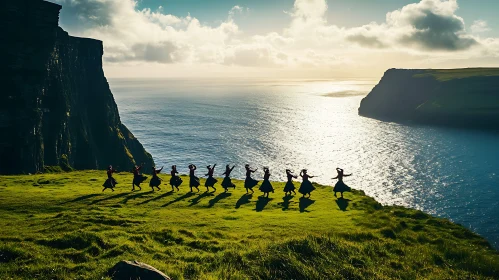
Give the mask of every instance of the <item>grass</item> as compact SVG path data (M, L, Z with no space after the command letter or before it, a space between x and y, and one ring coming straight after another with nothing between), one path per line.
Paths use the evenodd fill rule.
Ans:
M476 77L482 77L499 76L499 68L463 68L461 69L433 69L425 70L425 73L415 75L414 77L418 78L430 76L434 76L438 81L449 81L454 79L458 79Z
M143 261L163 271L174 279L476 279L499 279L499 254L482 238L462 227L443 219L434 218L421 212L400 207L384 207L359 191L345 194L345 199L335 198L330 187L318 185L310 200L298 197L284 198L282 183L274 183L276 191L268 200L259 198L259 190L250 196L246 195L241 182L236 182L237 188L224 195L219 187L217 193L188 193L188 178L184 176L184 184L179 192L170 192L171 188L163 185L162 190L153 192L145 183L142 191L130 192L132 174L122 173L116 175L119 184L115 192L107 190L103 194L101 186L106 177L102 171L80 171L67 173L0 177L0 279L106 279L106 271L121 259ZM169 176L163 176L164 182L168 182Z

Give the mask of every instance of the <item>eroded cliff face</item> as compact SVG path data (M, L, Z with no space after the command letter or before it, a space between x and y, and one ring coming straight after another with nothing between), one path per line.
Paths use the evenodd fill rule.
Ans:
M58 19L61 6L40 0L17 0L2 3L2 9L6 13L0 20L7 29L7 35L0 46L0 53L6 55L2 71L3 87L0 93L0 174L31 173L43 171L45 166L64 166L68 164L74 169L103 169L111 164L123 170L130 170L135 163L145 163L147 169L154 164L151 155L146 152L141 144L121 122L116 104L103 71L102 64L103 46L101 41L72 37L58 26Z
M409 121L419 123L443 125L461 127L499 130L499 69L487 68L472 68L468 69L432 70L417 70L391 69L386 72L381 80L361 103L359 110L360 115L383 120L403 122Z

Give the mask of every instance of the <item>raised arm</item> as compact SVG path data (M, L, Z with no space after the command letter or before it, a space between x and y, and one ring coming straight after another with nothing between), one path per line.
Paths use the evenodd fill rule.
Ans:
M232 171L235 167L235 164L230 170Z
M350 174L345 174L344 177L352 176L354 174L352 173Z

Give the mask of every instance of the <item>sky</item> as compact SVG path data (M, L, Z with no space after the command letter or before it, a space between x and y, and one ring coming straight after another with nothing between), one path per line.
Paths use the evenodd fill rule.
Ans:
M267 78L376 78L389 68L436 68L499 67L499 17L495 14L499 9L499 1L491 0L256 0L50 0L63 5L61 13L61 26L73 36L96 38L104 42L104 66L107 77L218 77L223 78L244 77Z

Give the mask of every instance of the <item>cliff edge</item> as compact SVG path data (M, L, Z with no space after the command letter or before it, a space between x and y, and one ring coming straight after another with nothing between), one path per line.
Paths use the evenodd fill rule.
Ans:
M377 86L362 100L358 113L363 116L384 120L402 122L410 121L420 123L472 128L499 130L499 68L468 68L466 69L432 70L417 70L391 69L386 72Z
M5 56L2 67L2 87L0 96L0 174L30 173L43 172L46 166L61 166L65 168L84 169L102 169L111 164L122 170L130 170L135 163L145 163L148 168L154 164L152 157L120 120L118 109L104 74L102 66L103 45L101 41L72 37L58 26L59 13L62 6L40 0L18 0L3 2L0 22L6 28L0 46L0 52Z

